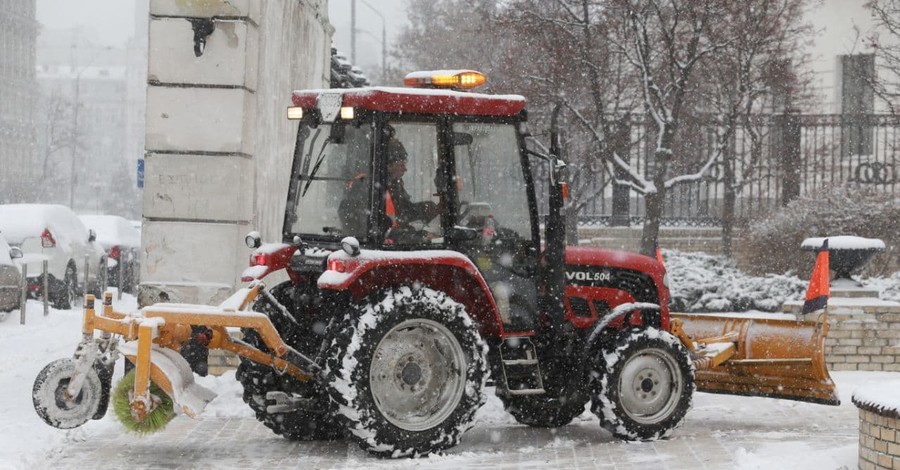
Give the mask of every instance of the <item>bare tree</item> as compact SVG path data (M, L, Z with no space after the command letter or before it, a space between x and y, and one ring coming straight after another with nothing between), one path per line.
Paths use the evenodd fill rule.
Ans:
M466 66L490 72L490 92L525 94L531 103L529 117L535 129L547 129L552 106L561 102L567 110L566 157L570 170L569 233L573 234L577 213L609 189L596 181L614 181L644 196L647 214L640 250L651 254L657 237L667 190L681 184L701 180L720 159L736 126L758 106L759 97L773 88L771 76L776 58L793 36L777 29L793 25L787 19L807 0L754 0L747 4L725 0L543 0L513 0L502 2L482 0L415 0L410 3L411 25L401 36L398 59L411 68ZM682 124L703 115L731 122L718 137L717 152L696 156L689 136L679 135ZM648 125L652 151L649 164L633 162L627 157L633 144L628 127L634 115ZM695 73L699 67L715 67L721 74ZM730 87L719 86L725 73L738 80L728 79ZM742 47L740 58L729 56ZM738 188L742 182L736 179L731 186ZM773 35L763 39L752 35Z
M900 0L870 0L866 5L871 11L874 17L877 28L876 32L869 38L869 44L874 50L879 61L878 68L880 72L872 85L875 95L889 106L891 113L898 113L900 106L900 47Z
M800 40L811 32L810 26L801 20L808 0L757 0L753 2L736 2L726 5L723 21L731 26L722 53L711 56L702 65L715 80L710 80L704 98L717 118L713 126L716 132L714 156L719 159L724 190L722 216L723 253L731 257L737 197L748 181L752 180L761 152L761 127L757 124L760 111L781 111L777 109L764 109L766 99L782 110L791 108L803 84L800 76L792 71L801 69L804 58L797 53ZM739 158L732 143L739 126L751 140L750 158Z
M44 115L46 119L43 123L43 131L45 143L42 155L42 164L41 181L45 182L54 175L49 174L49 168L52 163L54 167L59 167L59 161L60 156L70 155L77 144L76 134L71 119L71 115L74 104L70 101L56 88L49 92L45 108L47 111Z

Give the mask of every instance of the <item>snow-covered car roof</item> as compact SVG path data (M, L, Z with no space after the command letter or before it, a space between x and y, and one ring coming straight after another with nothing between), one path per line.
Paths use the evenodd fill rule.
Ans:
M80 215L79 217L87 227L94 230L96 234L97 240L105 249L114 246L132 247L133 248L140 247L141 241L141 235L139 231L135 229L130 221L122 217L113 215Z
M75 238L87 240L87 229L73 211L66 206L49 204L9 204L0 206L0 230L11 244L20 244L27 238L39 237L45 229L49 229L58 243L67 244L72 242Z

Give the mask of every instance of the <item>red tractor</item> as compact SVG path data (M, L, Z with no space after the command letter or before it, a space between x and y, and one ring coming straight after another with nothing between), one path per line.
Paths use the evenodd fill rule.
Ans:
M100 396L111 372L95 365L97 381L84 380L99 354L117 349L109 344L110 333L139 343L123 353L136 363L137 377L128 398L137 420L154 408L147 381L155 382L184 411L194 415L211 396L192 385L182 356L166 352L192 342L236 352L242 359L236 375L257 418L276 433L297 440L330 439L348 435L367 451L390 457L424 455L457 445L483 401L488 384L517 421L533 427L565 426L590 405L603 427L622 439L649 440L665 437L684 421L695 389L836 403L834 387L823 364L822 345L828 322L823 314L817 321L766 320L762 334L751 333L754 320L712 317L675 319L668 310L669 295L664 267L654 258L626 252L565 246L562 210L565 188L554 138L549 155L528 149L524 98L515 95L495 96L464 91L485 82L484 75L465 70L412 73L404 79L407 87L296 91L288 115L298 126L281 242L263 244L255 231L247 236L252 261L242 278L251 284L217 309L163 303L144 308L141 318L124 317L105 306L102 315L86 309L85 339L74 362L43 372L35 386L35 407L47 423L64 428L103 414L93 405L60 426L60 397L78 397L77 380L100 384L92 394ZM540 219L536 174L549 174L549 217ZM259 280L282 269L290 279L266 291ZM224 327L242 326L243 340L231 340ZM91 340L95 328L105 333Z

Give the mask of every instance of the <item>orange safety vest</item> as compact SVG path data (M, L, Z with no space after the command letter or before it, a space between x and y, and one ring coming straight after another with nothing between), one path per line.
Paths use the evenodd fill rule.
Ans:
M391 196L390 191L385 191L385 212L387 216L391 219L391 228L397 228L398 224L396 214L396 210Z

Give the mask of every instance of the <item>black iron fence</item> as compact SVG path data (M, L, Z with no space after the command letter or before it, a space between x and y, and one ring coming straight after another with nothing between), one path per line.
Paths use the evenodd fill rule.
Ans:
M796 112L756 117L749 124L738 127L722 150L717 150L719 125L713 121L683 126L670 170L672 176L697 173L712 154L721 153L715 164L698 179L677 184L668 189L662 223L668 225L719 226L722 222L727 187L733 188L735 193L734 216L738 222L770 214L791 200L820 188L848 184L871 185L884 192L895 194L900 190L900 117L892 115L803 115ZM579 221L591 225L620 225L641 223L645 216L644 199L639 193L618 185L597 164L578 167L574 188L582 196L594 194L579 213ZM630 143L626 153L631 165L643 175L650 174L654 161L655 137L650 126L639 118L632 118L627 127Z

